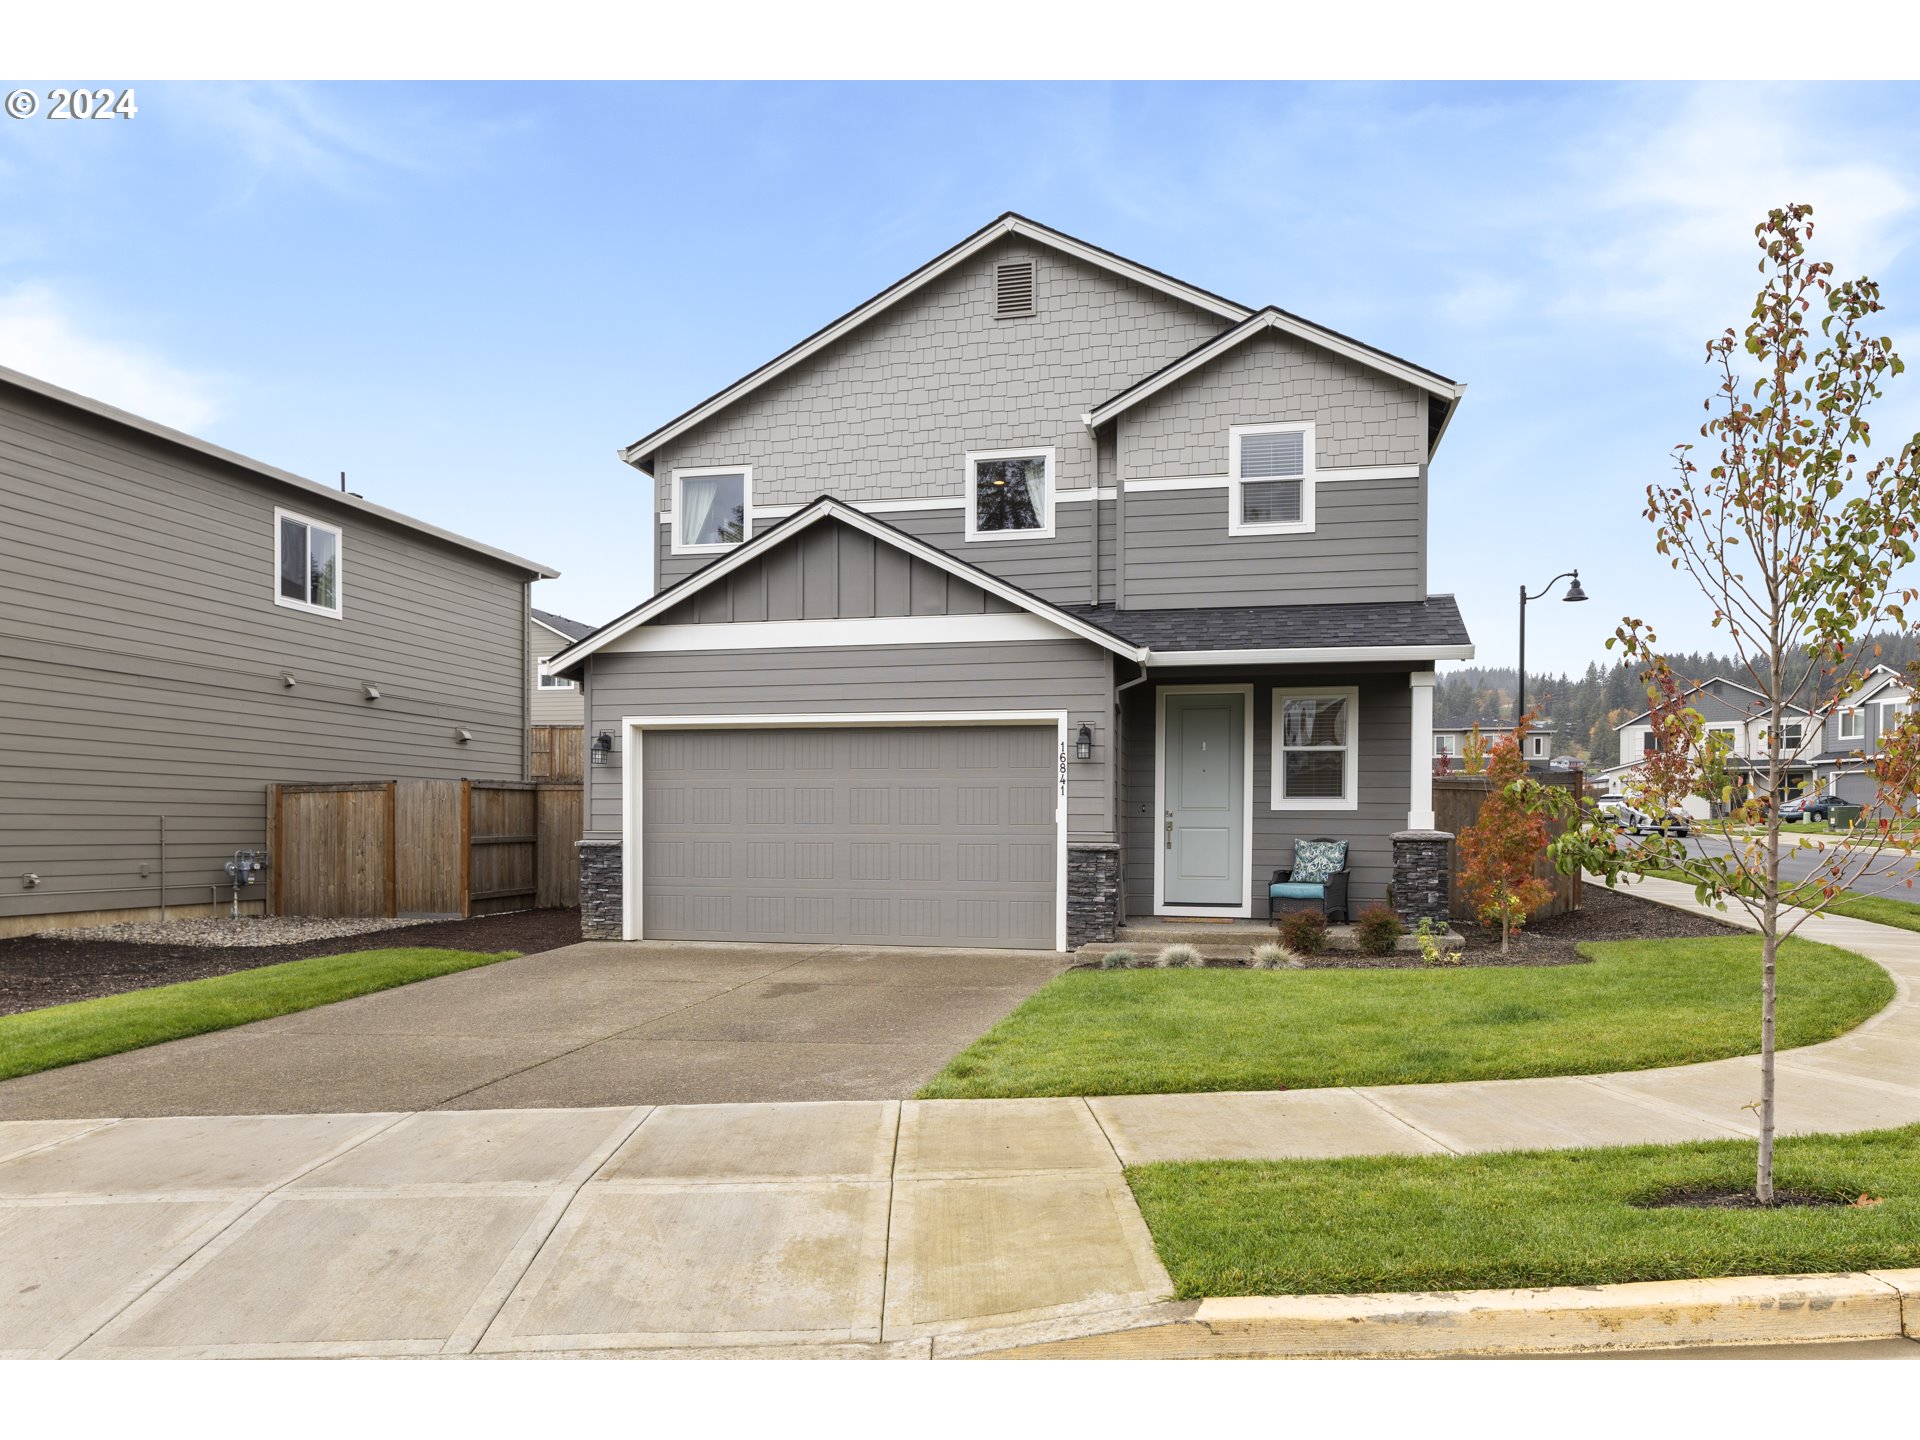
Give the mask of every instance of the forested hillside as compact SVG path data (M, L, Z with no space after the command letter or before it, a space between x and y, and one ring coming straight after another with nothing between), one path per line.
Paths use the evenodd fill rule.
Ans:
M1552 675L1529 670L1529 707L1551 719L1560 727L1554 753L1583 755L1595 767L1618 763L1614 726L1647 709L1647 696L1637 668L1619 663L1605 667L1591 662L1582 676ZM1440 673L1436 686L1435 715L1438 723L1512 721L1517 675L1512 667L1461 666ZM1670 654L1668 660L1682 680L1700 680L1722 675L1745 685L1753 682L1737 661L1714 654ZM1920 652L1920 642L1914 633L1890 633L1876 638L1882 652L1873 660L1903 670ZM1789 660L1788 674L1797 675L1804 672L1805 656L1796 652Z

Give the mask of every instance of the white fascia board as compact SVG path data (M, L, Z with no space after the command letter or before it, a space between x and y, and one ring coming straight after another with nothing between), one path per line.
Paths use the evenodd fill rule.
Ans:
M616 452L622 460L631 465L761 386L798 365L902 299L961 264L1006 235L1017 234L1237 323L1251 314L1246 308L1016 216L1006 216L885 290L841 318L665 426Z
M1050 619L1025 611L976 615L938 615L728 623L702 623L646 626L629 633L606 648L608 654L863 647L998 643L1060 639L1060 628Z
M1473 659L1475 647L1470 643L1461 645L1219 650L1207 651L1149 651L1141 663L1148 667L1197 667L1273 664L1336 664L1374 662L1424 662Z
M1137 662L1148 652L1053 607L985 571L954 558L941 549L871 519L840 501L820 500L796 518L742 542L731 553L706 565L686 580L661 592L623 617L550 659L549 673L562 676L581 661L642 626L663 611L696 594L771 548L827 518L836 518L886 544L933 565L1032 614L1041 616L1058 628Z
M1089 428L1096 428L1182 379L1249 339L1268 330L1280 331L1373 369L1412 386L1457 402L1467 386L1452 382L1389 357L1303 321L1270 310L1259 312L1150 379L1099 406L1081 418Z

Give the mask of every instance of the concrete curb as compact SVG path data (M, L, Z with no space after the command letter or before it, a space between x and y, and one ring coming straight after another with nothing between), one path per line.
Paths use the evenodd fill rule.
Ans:
M989 1351L995 1358L1410 1358L1872 1340L1920 1339L1920 1269L1815 1275L1735 1277L1574 1287L1422 1293L1203 1299L1190 1318Z

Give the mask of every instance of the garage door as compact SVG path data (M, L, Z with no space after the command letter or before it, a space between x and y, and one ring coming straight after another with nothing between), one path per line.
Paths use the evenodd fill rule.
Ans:
M642 738L642 927L646 938L1055 948L1058 836L1056 817L1057 733L1049 727L972 726L646 732Z

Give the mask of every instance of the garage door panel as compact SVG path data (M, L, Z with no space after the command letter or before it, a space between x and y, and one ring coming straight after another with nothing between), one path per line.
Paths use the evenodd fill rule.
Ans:
M805 731L651 732L642 738L643 928L650 938L963 944L1053 948L1057 911L1056 732L1042 727L915 727Z

